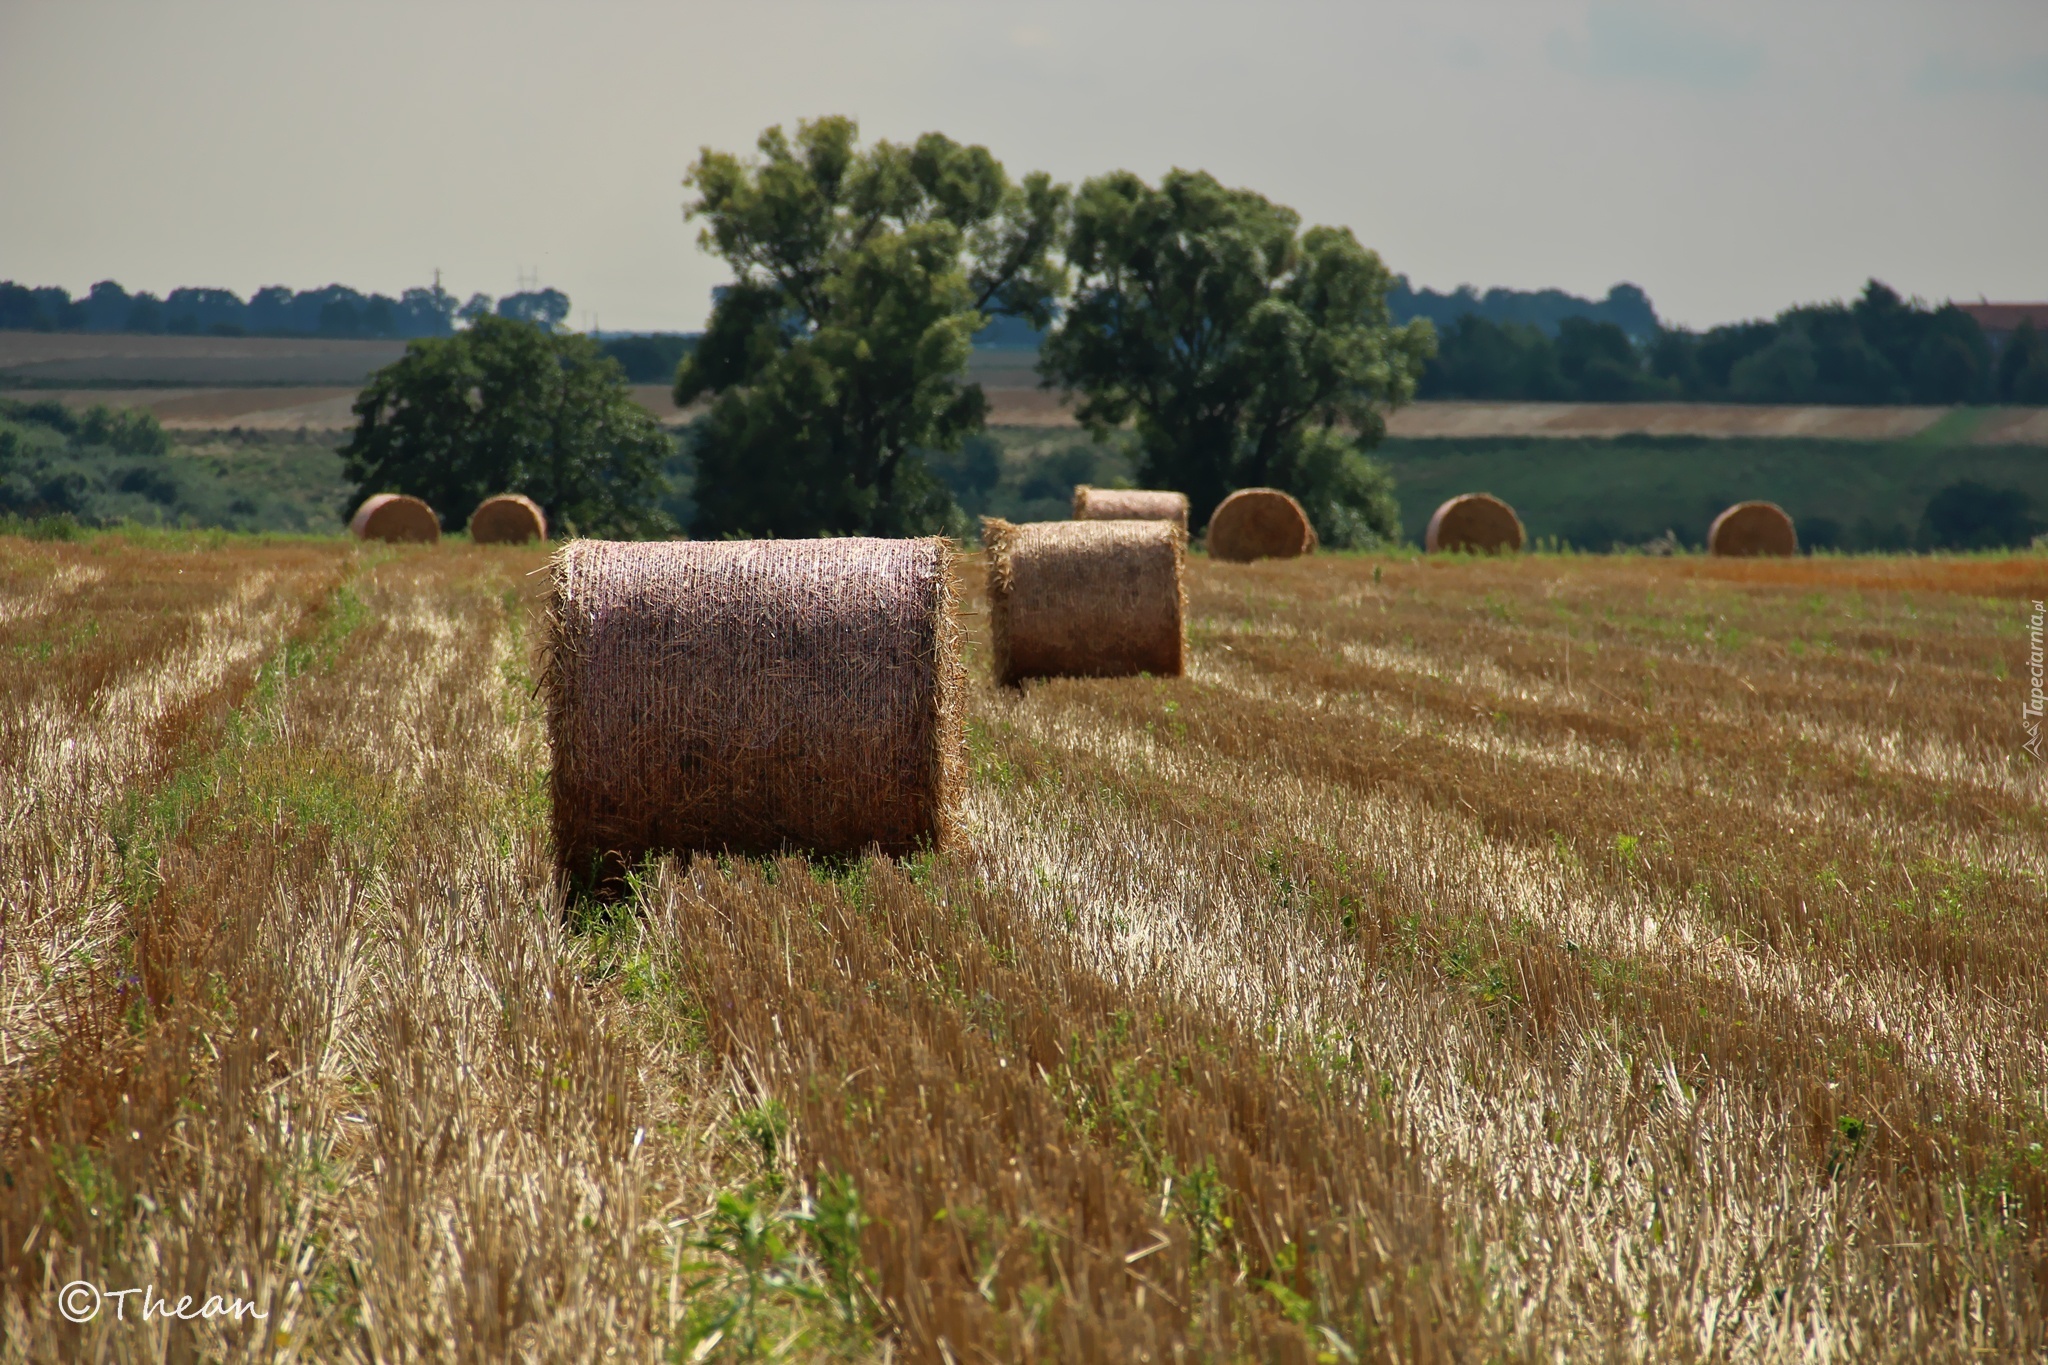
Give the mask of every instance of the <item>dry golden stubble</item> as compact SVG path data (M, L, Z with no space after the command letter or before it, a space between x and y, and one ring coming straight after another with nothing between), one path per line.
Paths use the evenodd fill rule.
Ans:
M41 1240L48 1257L114 1285L136 1275L256 1297L305 1359L380 1359L443 1348L459 1358L564 1357L594 1350L653 1360L669 1326L662 1261L646 1254L664 1203L694 1194L689 1144L647 1143L641 1129L676 1117L676 1099L640 1089L652 1060L582 980L584 950L564 938L540 814L522 794L541 759L541 726L503 646L521 608L502 556L456 554L386 563L359 587L368 617L331 661L289 679L267 735L237 755L226 784L190 816L138 927L135 953L149 1027L103 1030L127 1041L127 1054L81 1056L77 1081L31 1112L42 1128L72 1136L31 1150L84 1152L117 1188L147 1195L153 1211L115 1221L116 1239L80 1242L62 1199ZM80 1337L35 1293L11 1299L12 1337L55 1343L44 1355L69 1358ZM243 1349L247 1339L218 1326L162 1329L215 1354ZM60 1163L9 1166L44 1190L72 1191L78 1172ZM423 762L384 762L371 737L404 732ZM24 1188L9 1217L41 1216L51 1204ZM641 1168L656 1150L682 1162L663 1177ZM390 685L425 675L424 689Z
M1579 1340L1593 1323L1603 1335L1645 1313L1686 1306L1696 1315L1722 1289L1776 1275L1789 1286L1800 1323L1828 1328L1829 1321L1883 1337L1928 1330L1880 1289L1846 1309L1824 1280L1825 1247L1852 1228L1890 1227L1895 1240L1929 1243L1929 1261L1947 1281L1927 1301L1954 1305L1977 1273L2002 1284L2000 1340L2023 1339L2037 1299L2024 1290L2024 1269L1977 1245L1938 1198L1900 1201L1890 1192L1901 1178L1924 1196L1957 1172L1999 1171L2001 1110L1947 1089L1939 1072L1885 1061L1907 1040L1864 1030L1858 1001L1842 1012L1810 1013L1809 999L1747 978L1727 979L1718 934L1682 943L1684 903L1621 888L1646 920L1623 935L1565 921L1545 933L1530 924L1534 897L1576 911L1583 874L1549 856L1478 838L1469 817L1451 806L1373 817L1382 797L1329 789L1296 807L1284 774L1297 768L1300 747L1258 745L1259 752L1231 764L1190 734L1184 746L1135 727L1118 732L1073 710L1072 700L1127 690L1099 683L1058 684L996 714L1017 719L1018 740L1000 742L989 761L1011 775L997 804L1027 806L1026 826L1042 831L1012 856L1011 823L974 808L1007 866L991 879L1044 904L1041 916L1129 946L1100 965L1123 980L1159 979L1183 1000L1207 998L1210 980L1266 981L1272 998L1217 997L1233 1018L1336 1031L1367 1043L1375 1068L1399 1076L1552 1078L1509 1106L1525 1126L1509 1143L1487 1137L1504 1118L1506 1098L1450 1086L1425 1124L1438 1141L1470 1154L1469 1174L1446 1182L1495 1208L1497 1181L1524 1177L1566 1183L1589 1168L1570 1159L1552 1167L1551 1154L1593 1155L1604 1184L1591 1187L1615 1206L1566 1242L1605 1248L1593 1281L1614 1314L1583 1314L1575 1273L1548 1276L1555 1287L1536 1297L1554 1318L1546 1331ZM1235 869L1271 867L1273 892L1342 937L1300 966L1263 973L1253 962L1291 936L1250 928L1250 938L1207 919L1157 946L1157 919L1214 894L1266 914L1256 878ZM1385 1025L1386 997L1410 971L1484 1007L1485 1021L1436 1021L1416 1035ZM1787 1165L1733 1163L1726 1176L1691 1185L1633 1175L1645 1155L1693 1170L1701 1122L1716 1129L1715 1150L1781 1152ZM1632 1080L1675 1065L1676 1078L1659 1079L1647 1093L1672 1093L1673 1079L1698 1105L1642 1109L1643 1093L1618 1106L1587 1062ZM1528 1036L1533 1057L1459 1053L1430 1062L1441 1041ZM1748 1336L1769 1324L1753 1307L1724 1304L1719 1329L1724 1336ZM1511 1196L1496 1207L1503 1233L1548 1238ZM1335 1011L1301 1017L1292 1003L1327 980L1336 988ZM1613 1284L1619 1240L1658 1284ZM1147 953L1186 954L1191 977L1146 971ZM1023 736L1026 714L1060 726L1057 750ZM1832 1173L1853 1146L1869 1164L1851 1187ZM1769 1224L1795 1239L1775 1248L1749 1242L1748 1231ZM1149 781L1121 754L1154 751L1164 765ZM1889 1254L1865 1249L1873 1285L1885 1285ZM1528 1267L1509 1247L1497 1272L1512 1282ZM1188 714L1194 688L1160 686ZM1675 1218L1703 1240L1669 1244ZM1664 1235L1636 1236L1657 1207ZM1410 829L1446 826L1412 848ZM1588 1040L1626 1038L1619 1056ZM1629 1154L1651 1127L1654 1151ZM1699 1273L1669 1255L1704 1256ZM2027 1067L2000 1080L2010 1095Z
M1075 520L1161 520L1176 522L1184 534L1188 531L1190 505L1186 494L1172 491L1100 488L1082 484L1074 489L1072 514Z
M1354 1114L1404 1142L1390 1186L1368 1150L1324 1156L1336 1181L1361 1180L1375 1252L1457 1310L1437 1324L1500 1355L1656 1354L1681 1338L1705 1356L2016 1354L2040 1339L2028 1107L1984 1102L2026 1092L2032 1005L1968 959L1912 997L1915 918L1961 933L2011 891L1910 863L1922 897L1901 910L1864 833L1829 847L1795 810L1755 824L1754 853L1813 871L1809 913L1760 945L1646 870L1682 853L1716 869L1749 854L1725 842L1668 853L1601 803L1561 808L1563 840L1488 832L1458 801L1541 793L1541 747L1604 714L1624 764L1606 778L1630 802L1691 773L1707 797L1770 812L1796 781L1848 812L1867 797L1825 745L1746 754L1686 713L1768 708L1872 735L1918 724L1957 750L2003 715L1991 665L2011 648L2010 604L1955 595L2030 587L2007 562L1823 563L1832 586L1756 560L1642 568L1603 561L1269 563L1194 574L1196 676L1157 683L1053 682L1020 698L977 684L973 851L902 867L691 869L708 881L612 949L562 937L530 774L541 750L505 611L515 554L460 551L392 560L360 588L371 620L287 693L289 750L245 764L208 827L240 831L171 861L164 922L142 938L154 982L207 946L277 955L272 977L302 1012L257 1005L250 975L224 976L259 1036L220 1055L253 1079L238 1090L167 1048L149 1064L218 1096L152 1153L210 1152L211 1176L159 1172L151 1189L202 1193L127 1234L153 1270L231 1273L303 1244L368 1267L382 1350L654 1354L668 1314L663 1261L626 1250L635 1218L704 1210L720 1176L657 1115L716 1129L718 1076L690 1040L725 1038L735 1105L789 1101L798 1163L829 1150L891 1216L865 1268L896 1267L894 1349L993 1339L995 1355L1130 1356L1135 1345L1210 1342L1261 1359L1298 1344L1269 1271L1352 1345L1424 1358L1433 1339L1360 1334L1320 1276L1381 1287L1311 1220L1251 1243L1309 1171L1271 1115L1298 1111L1321 1146ZM1455 791L1351 786L1315 766L1372 740L1395 775L1451 764ZM1906 805L1880 791L1876 813L1929 848L1982 815L1962 799ZM1252 1255L1221 1289L1194 1265L1195 1229L1227 1213ZM307 1359L370 1354L338 1306L298 1311ZM343 1144L305 1151L307 1090L278 1072L322 1076ZM9 1340L57 1342L47 1298L7 1298ZM1050 1020L1057 1063L1032 1078L1012 1019ZM74 1073L100 1095L155 1093L102 1056ZM1169 1234L1161 1250L1109 1236L1120 1208ZM1065 1166L1013 1134L1039 1112ZM633 956L630 994L584 973ZM355 805L378 833L331 833ZM268 940L201 918L259 919ZM1189 1308L1157 1328L1159 1289ZM1848 890L1818 882L1832 848ZM984 1210L1032 1218L1029 1240ZM654 1116L638 1156L620 1135ZM1216 1205L1195 1165L1216 1155ZM2000 932L2025 949L2040 918ZM1184 1178L1150 1183L1164 1151ZM138 1037L110 1010L108 1039Z
M961 777L959 694L963 679L949 541L846 538L815 541L572 543L555 555L541 683L549 716L555 837L564 877L611 879L648 850L773 851L788 847L851 855L873 845L892 855L949 844Z
M1026 677L1179 675L1185 650L1184 533L1171 522L1126 520L1015 525L1000 519L984 518L993 674L998 684L1013 685Z
M1003 899L981 890L974 864L946 855L916 884L887 862L868 865L857 902L815 885L800 863L720 875L705 861L664 875L651 904L662 961L708 1003L709 1044L791 1108L800 1163L853 1177L870 1217L861 1245L892 1344L913 1358L1136 1359L1233 1347L1270 1359L1311 1346L1258 1282L1270 1279L1297 1294L1368 1359L1451 1359L1476 1307L1444 1261L1450 1230L1397 1131L1372 1122L1286 1062L1273 1063L1227 1019L1187 1013L1176 1001L1106 979L1074 961L1062 937L1018 920Z

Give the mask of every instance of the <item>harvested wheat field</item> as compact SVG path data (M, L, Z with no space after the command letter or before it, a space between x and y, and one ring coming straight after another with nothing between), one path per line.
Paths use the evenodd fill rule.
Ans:
M2048 559L1364 558L1190 564L1185 676L991 685L982 569L965 560L967 760L957 849L901 859L700 858L649 865L621 901L562 904L555 889L539 664L544 550L116 536L0 548L0 1321L8 1358L295 1360L1967 1360L2039 1356L2048 1337L2048 778L2023 747L2029 616L2048 591ZM74 1282L245 1302L256 1317L65 1320L58 1291Z

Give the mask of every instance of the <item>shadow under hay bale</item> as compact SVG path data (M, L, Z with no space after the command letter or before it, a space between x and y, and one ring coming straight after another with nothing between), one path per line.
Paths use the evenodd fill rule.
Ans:
M1426 552L1458 552L1491 553L1521 551L1525 542L1524 529L1512 507L1485 492L1454 496L1438 507L1428 523L1424 548Z
M1737 557L1772 556L1795 556L1798 552L1798 542L1794 522L1780 506L1767 501L1746 501L1727 508L1714 519L1708 534L1708 550L1711 555Z
M393 542L434 543L441 537L438 517L425 502L409 495L382 493L367 498L359 507L350 522L350 532L359 539Z
M1315 551L1319 540L1300 502L1281 490L1266 488L1239 489L1226 497L1211 516L1205 539L1206 551L1212 559L1246 563L1260 558L1292 558Z
M514 544L547 540L547 525L544 511L529 498L518 494L499 494L486 499L473 512L468 529L475 543Z
M1054 522L1017 525L998 519L984 519L995 681L1009 686L1026 677L1112 677L1145 673L1176 677L1182 672L1185 649L1184 532L1175 522L1136 520Z
M1158 520L1175 522L1185 534L1189 520L1189 500L1184 493L1160 490L1109 489L1082 484L1075 487L1073 502L1074 520Z
M872 845L893 856L950 843L964 780L963 682L949 541L843 538L802 541L570 543L553 556L542 678L552 750L553 830L564 880L615 886L619 874L649 852L701 850L753 854L789 849L851 856Z

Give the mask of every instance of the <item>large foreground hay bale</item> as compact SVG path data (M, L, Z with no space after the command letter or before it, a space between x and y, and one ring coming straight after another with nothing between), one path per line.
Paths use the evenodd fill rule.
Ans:
M1189 520L1189 500L1184 493L1161 490L1105 489L1083 484L1076 486L1073 499L1073 516L1075 520L1158 520L1175 522L1185 534Z
M561 869L568 878L612 877L650 850L722 850L752 854L789 848L852 855L873 844L892 855L948 843L964 778L962 679L949 541L845 538L748 542L571 542L553 557L543 677L552 750L553 826Z
M984 519L995 680L1005 686L1027 677L1160 675L1177 677L1183 669L1185 598L1182 578L1187 537L1174 522L1135 520L1054 522L1017 525L998 519Z
M437 516L425 502L409 495L382 493L367 498L359 507L350 522L350 532L359 539L395 542L437 542L441 533Z
M1727 508L1712 521L1708 536L1708 553L1718 556L1793 556L1799 552L1794 522L1780 506L1767 501L1746 501Z
M1472 493L1451 498L1438 507L1429 521L1425 536L1425 552L1515 552L1521 550L1525 542L1524 528L1517 515L1508 504L1488 494Z
M520 494L500 494L488 498L478 505L470 518L469 529L472 540L477 543L513 544L547 540L546 514L534 501Z
M1315 531L1300 503L1287 493L1272 488L1249 488L1230 493L1212 514L1206 534L1206 548L1211 558L1245 563L1260 558L1291 558L1312 552L1318 544Z

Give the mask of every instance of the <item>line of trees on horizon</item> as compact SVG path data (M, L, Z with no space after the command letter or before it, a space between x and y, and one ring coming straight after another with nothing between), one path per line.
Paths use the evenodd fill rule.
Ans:
M462 303L438 285L408 289L395 298L379 293L366 294L339 284L296 292L281 284L261 288L245 300L231 290L219 288L178 288L161 298L147 290L131 294L116 281L104 280L76 299L65 288L0 281L0 330L229 336L277 335L367 339L404 339L448 336L480 317L494 316L536 324L550 331L560 327L570 313L570 300L564 292L552 288L521 291L497 300L478 292Z
M1995 402L2048 405L2048 342L2025 322L1997 348L1971 315L1952 303L1936 306L1903 297L1873 278L1854 302L1797 305L1771 319L1731 323L1702 332L1659 326L1648 336L1632 336L1616 323L1579 316L1562 317L1553 330L1466 313L1439 330L1437 355L1426 367L1417 394L1421 398L1599 402L1669 400L1782 404L1953 404Z

